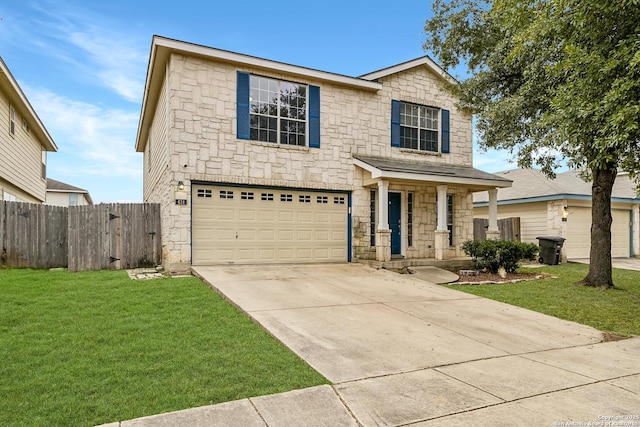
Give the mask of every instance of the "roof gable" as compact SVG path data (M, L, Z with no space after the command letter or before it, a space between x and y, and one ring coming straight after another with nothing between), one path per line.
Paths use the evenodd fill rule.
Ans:
M457 84L457 81L427 55L425 56L398 64L360 76L361 79L372 80L376 80L394 74L401 73L414 68L421 67L426 67L430 71L449 83L453 84Z
M19 113L30 121L31 129L40 143L47 151L56 152L58 148L42 122L31 105L26 96L11 73L8 67L0 56L0 87L9 97L9 102L14 104Z

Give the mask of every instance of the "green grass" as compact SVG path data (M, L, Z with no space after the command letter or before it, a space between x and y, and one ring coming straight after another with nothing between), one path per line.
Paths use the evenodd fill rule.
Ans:
M191 277L133 282L123 271L74 273L51 271L0 269L0 425L51 426L93 425L329 383L323 377L196 278Z
M640 335L640 271L613 269L614 289L606 290L584 286L576 283L586 277L588 265L571 263L540 268L524 269L520 271L541 271L552 274L558 278L510 284L467 286L447 286L453 289L503 302L594 327L599 330L625 336Z

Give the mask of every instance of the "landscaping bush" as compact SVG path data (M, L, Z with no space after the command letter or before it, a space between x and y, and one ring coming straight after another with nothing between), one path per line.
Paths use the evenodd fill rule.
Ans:
M473 262L476 269L486 270L496 274L501 266L508 272L514 272L519 266L520 260L534 260L538 253L539 249L537 244L513 241L493 240L486 240L482 241L474 240L470 240L463 243L462 249L468 256L472 257Z

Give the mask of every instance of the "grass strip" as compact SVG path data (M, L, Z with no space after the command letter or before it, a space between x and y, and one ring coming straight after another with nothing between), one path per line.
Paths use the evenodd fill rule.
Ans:
M195 277L133 281L122 271L81 272L0 269L0 425L49 426L93 425L324 384L328 381Z
M503 284L461 285L448 285L447 287L543 313L563 319L591 326L599 330L613 333L617 335L628 336L640 335L640 271L613 269L614 289L606 290L584 286L577 283L587 275L588 265L570 263L529 269L523 267L520 271L542 271L557 277L531 281Z

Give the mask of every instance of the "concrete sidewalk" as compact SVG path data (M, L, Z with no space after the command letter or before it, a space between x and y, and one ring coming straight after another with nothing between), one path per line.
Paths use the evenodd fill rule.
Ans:
M612 258L612 267L615 268L640 271L640 258ZM590 264L590 259L588 258L572 258L567 261L571 263L575 263Z
M414 277L356 265L307 265L303 266L199 267L194 271L263 326L332 382L333 386L324 386L159 415L108 425L135 426L177 425L184 426L398 426L407 425L426 426L477 425L520 426L557 425L561 422L605 422L603 417L640 414L640 338L604 343L600 332L592 328L434 285Z

